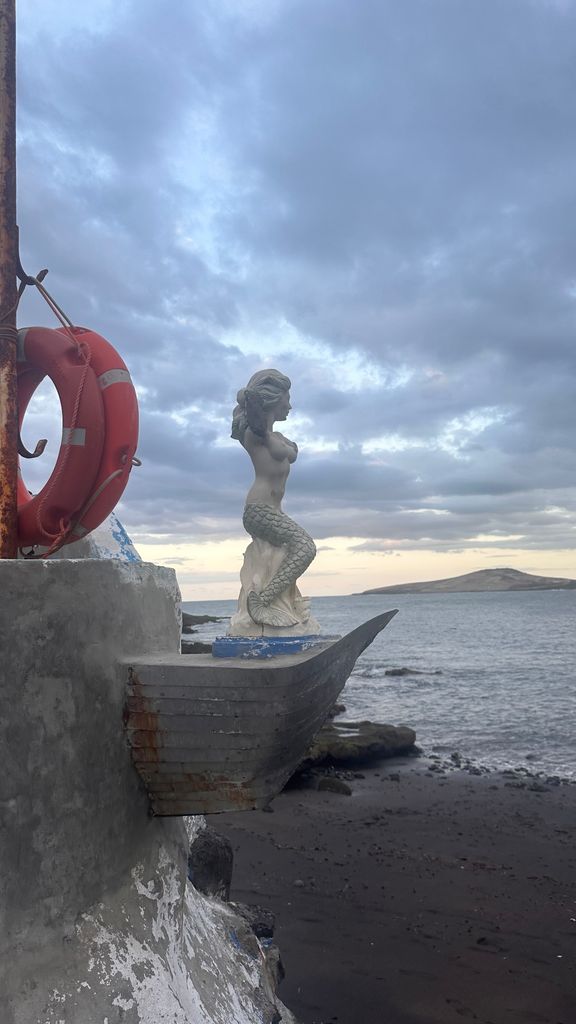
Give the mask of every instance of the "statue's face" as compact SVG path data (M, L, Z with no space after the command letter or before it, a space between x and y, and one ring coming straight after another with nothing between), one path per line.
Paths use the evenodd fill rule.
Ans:
M287 417L291 408L290 399L290 392L288 391L282 394L277 403L274 409L275 420L285 420Z

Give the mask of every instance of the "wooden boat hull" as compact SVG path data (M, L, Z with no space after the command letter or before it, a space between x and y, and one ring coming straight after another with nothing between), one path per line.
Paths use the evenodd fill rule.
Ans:
M147 789L153 814L167 816L220 812L263 807L281 790L306 753L313 739L326 720L359 655L396 614L396 609L371 619L334 643L298 655L282 656L268 661L236 659L218 660L208 655L165 655L129 660L123 664L128 676L125 712L125 725L135 765Z

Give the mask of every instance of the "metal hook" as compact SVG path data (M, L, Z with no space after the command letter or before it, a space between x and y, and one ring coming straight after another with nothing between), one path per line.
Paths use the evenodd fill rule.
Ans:
M24 445L21 438L20 433L18 435L18 454L27 459L33 459L42 455L47 445L47 439L39 439L33 452L29 452Z

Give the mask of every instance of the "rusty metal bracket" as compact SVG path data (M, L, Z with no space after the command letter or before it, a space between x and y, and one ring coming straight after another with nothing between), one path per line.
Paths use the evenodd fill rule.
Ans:
M31 459L37 458L43 454L47 444L47 439L40 439L37 443L33 452L29 452L23 444L20 434L18 434L18 453L22 458Z
M17 260L16 275L22 286L34 286L43 281L49 271L45 268L39 271L36 277L27 274L22 266L19 248L17 254ZM24 288L21 289L23 292Z

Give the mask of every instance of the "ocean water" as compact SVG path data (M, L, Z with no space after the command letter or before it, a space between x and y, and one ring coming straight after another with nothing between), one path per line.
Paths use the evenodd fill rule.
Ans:
M347 719L370 719L411 726L417 732L417 742L426 754L458 752L490 767L529 766L532 770L576 778L576 590L464 594L394 595L312 598L312 607L325 632L343 634L369 618L395 607L400 611L358 661L342 695ZM235 609L235 601L183 602L183 608L191 613L229 616ZM226 631L226 621L199 627L195 638L209 640ZM386 676L387 669L410 668L410 675Z

